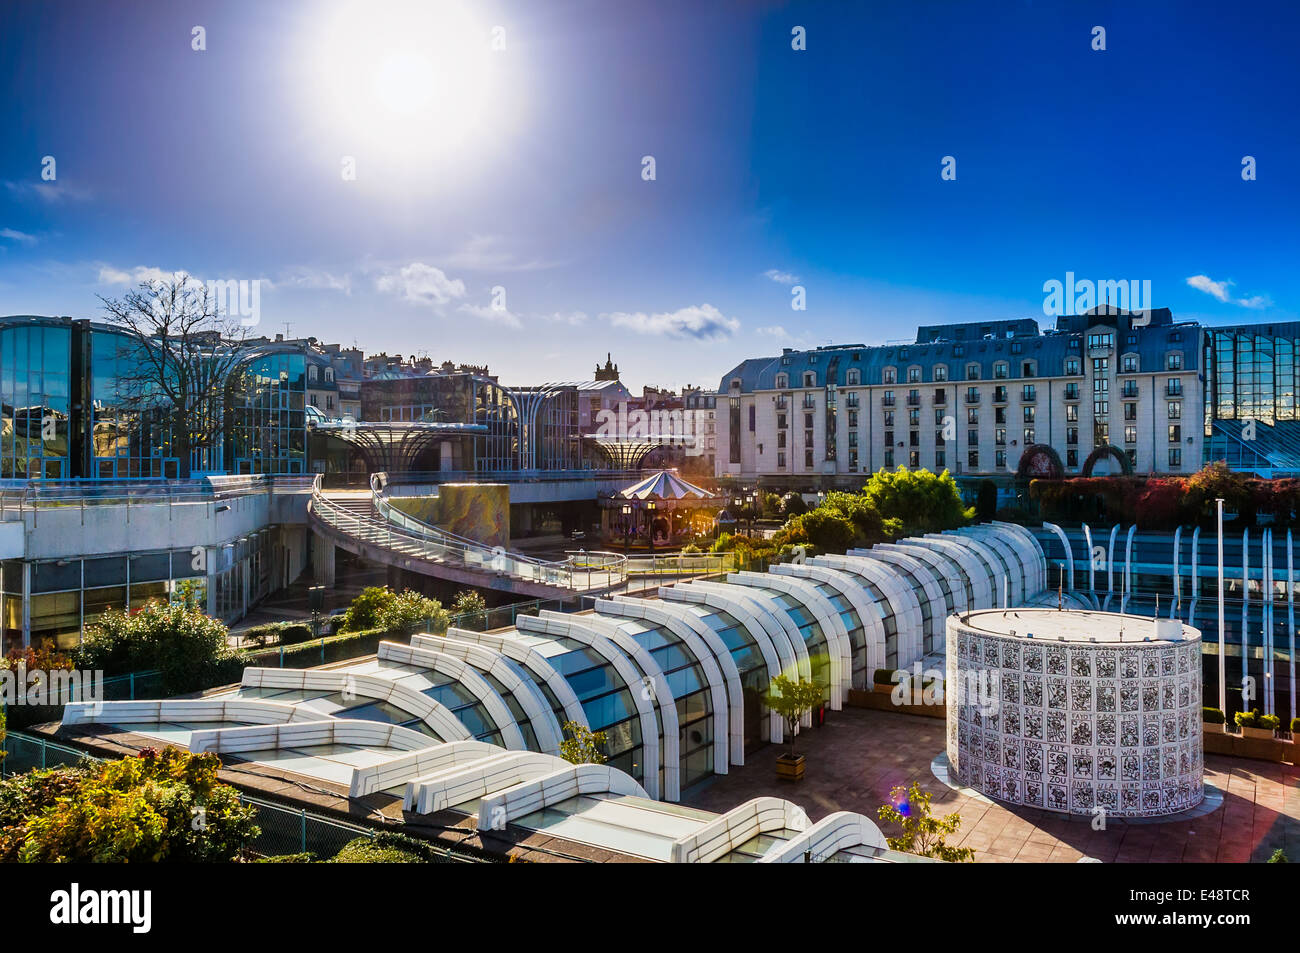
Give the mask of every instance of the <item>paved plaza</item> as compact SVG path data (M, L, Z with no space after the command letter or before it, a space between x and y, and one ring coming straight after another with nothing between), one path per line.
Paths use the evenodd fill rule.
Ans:
M1105 862L1262 862L1281 847L1293 862L1300 859L1300 777L1295 766L1207 754L1205 779L1223 793L1223 805L1209 814L1186 820L1125 822L1111 819L1105 831L1093 831L1090 818L1076 818L1036 809L1007 806L955 792L934 777L930 764L944 746L944 721L934 718L853 708L829 714L825 727L804 731L798 739L798 752L806 756L806 778L795 785L775 778L775 759L787 746L771 744L747 756L746 766L685 791L684 804L720 812L759 795L785 796L803 806L813 821L835 811L857 811L873 818L893 787L917 781L932 794L935 813L959 812L963 827L950 843L975 849L977 862L1075 862L1086 857ZM890 825L881 825L887 835L895 832Z

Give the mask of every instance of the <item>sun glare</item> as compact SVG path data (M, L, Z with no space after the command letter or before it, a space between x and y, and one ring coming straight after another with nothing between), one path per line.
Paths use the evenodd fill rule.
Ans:
M328 130L330 140L343 148L377 161L472 158L488 136L501 133L510 105L507 53L493 50L493 24L478 22L465 5L451 0L372 0L341 3L323 18L307 40L306 91L315 120Z

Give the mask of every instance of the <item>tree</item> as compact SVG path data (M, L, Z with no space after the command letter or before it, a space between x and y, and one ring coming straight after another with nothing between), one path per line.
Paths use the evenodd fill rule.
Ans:
M460 627L469 629L480 630L486 627L486 617L487 607L483 595L475 590L467 589L457 593L450 608L450 612L456 623Z
M793 679L784 675L779 675L772 680L768 694L762 700L767 707L778 714L784 721L790 746L789 756L792 760L795 756L795 738L799 723L803 716L823 702L824 698L823 688L811 680Z
M394 596L392 600L380 610L377 621L380 627L393 632L406 632L417 626L421 626L432 632L445 632L450 622L450 614L442 607L440 602L408 589Z
M956 811L938 819L932 814L930 793L922 791L918 783L913 782L906 791L902 786L895 786L890 793L891 803L878 808L878 816L882 822L900 824L903 833L896 837L888 837L887 841L891 849L952 862L966 862L974 859L974 849L947 846L945 836L958 832L962 819Z
M862 490L867 502L884 520L897 519L908 536L953 529L964 525L974 514L974 510L964 509L956 482L946 469L937 475L923 468L915 470L899 467L895 472L883 469L874 473Z
M84 643L75 650L76 665L84 669L97 669L112 674L155 669L160 670L164 693L170 695L194 691L209 687L225 662L235 657L228 643L228 630L222 622L184 604L151 601L138 611L107 610L87 629Z
M165 455L179 458L179 476L188 478L195 455L211 463L224 436L227 389L236 371L246 358L248 328L221 308L213 289L180 272L165 279L144 282L120 299L100 297L109 322L123 331L128 340L118 364L122 406L130 416L125 426L142 432L150 419L170 419L170 444Z
M395 594L385 586L365 587L352 602L344 614L339 629L343 631L361 631L378 627L380 613L395 599Z
M791 492L782 498L782 513L787 517L800 515L808 510L808 506L800 494Z
M221 862L233 860L260 832L254 823L257 809L241 804L236 790L216 780L220 762L215 754L193 754L168 745L164 750L146 749L138 755L89 767L30 772L0 783L0 861L45 862Z
M592 731L578 722L568 721L562 727L564 737L560 745L560 757L573 764L603 764L607 759L603 749L608 739L604 731Z
M778 541L784 544L810 543L823 552L843 553L852 546L857 536L854 524L839 512L821 508L817 508L790 519Z

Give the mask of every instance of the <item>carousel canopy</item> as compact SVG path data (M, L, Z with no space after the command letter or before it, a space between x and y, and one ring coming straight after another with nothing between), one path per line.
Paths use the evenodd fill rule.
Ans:
M631 500L682 501L705 501L717 499L716 495L684 480L671 471L664 470L657 472L635 484L618 492L618 497Z

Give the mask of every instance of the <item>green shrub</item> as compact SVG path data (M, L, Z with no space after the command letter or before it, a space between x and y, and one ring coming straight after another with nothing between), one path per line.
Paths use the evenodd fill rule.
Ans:
M1300 717L1296 717L1291 720L1290 729L1293 736L1300 735Z
M1280 728L1281 724L1281 720L1279 716L1271 714L1258 715L1257 722L1257 727L1269 730L1276 730Z
M351 603L343 617L339 629L344 632L378 628L380 612L396 597L387 587L366 587Z
M694 543L689 543L681 548L680 552L684 555L696 555L701 554L702 551L700 547Z
M1257 709L1250 711L1239 712L1234 715L1234 722L1239 727L1257 727L1257 722L1259 714Z
M1203 722L1210 724L1225 724L1225 717L1224 712L1216 707L1208 707L1203 707Z
M411 838L392 833L384 832L373 837L360 837L349 842L328 862L335 863L426 863L432 860L430 847Z
M222 662L235 654L228 647L226 625L195 608L178 603L167 604L155 601L132 613L111 609L105 612L96 623L87 628L85 640L75 651L76 664L81 668L101 670L107 675L154 669L160 670L163 692L169 696L209 688Z
M875 670L873 677L874 683L879 684L893 684L893 670L880 668Z
M310 852L270 856L257 859L255 863L312 863L316 861L315 855Z
M1289 863L1289 859L1282 848L1277 848L1270 857L1267 863Z
M482 594L474 590L467 590L459 591L454 598L449 611L457 626L461 628L473 630L481 630L485 628L487 623L487 607L486 602Z
M311 639L313 635L310 625L302 623L283 624L279 629L279 642L284 645L291 645L300 643Z

